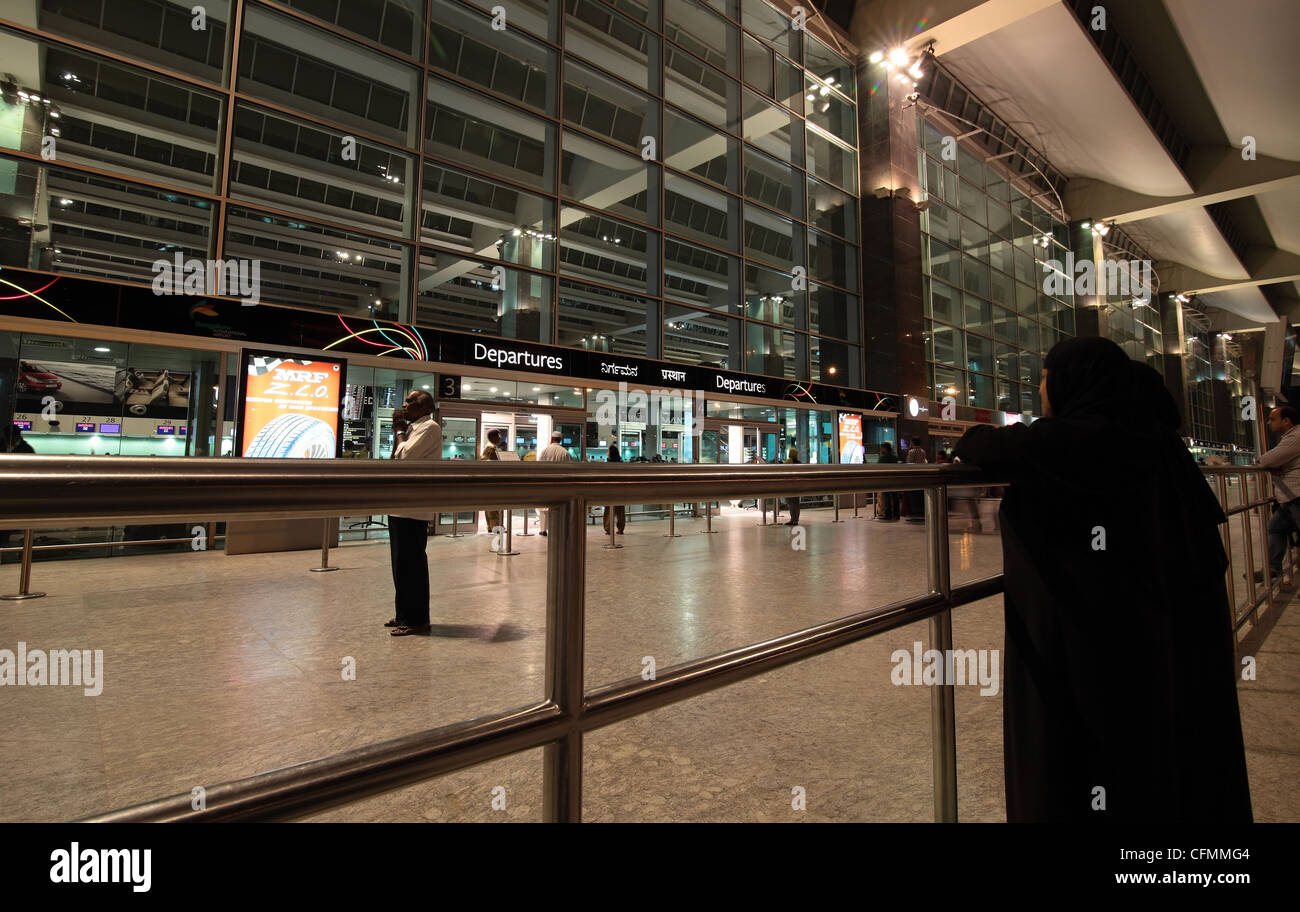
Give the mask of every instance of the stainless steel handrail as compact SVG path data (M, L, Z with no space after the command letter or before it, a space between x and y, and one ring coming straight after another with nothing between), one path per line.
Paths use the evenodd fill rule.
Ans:
M337 463L207 459L106 461L87 457L0 456L0 523L32 524L105 518L162 519L200 515L221 519L278 516L333 517L357 510L542 505L552 508L548 555L545 700L537 705L421 733L208 788L206 809L195 811L188 792L86 819L97 821L291 819L535 747L544 748L544 818L556 821L581 820L582 744L586 732L920 620L930 619L932 647L951 646L951 609L1002 592L1002 575L951 587L944 501L948 487L997 483L979 470L964 466L727 466L444 463ZM869 610L734 651L662 670L652 682L634 678L588 692L584 689L586 504L715 500L737 495L758 496L924 489L931 520L927 540L929 594ZM936 820L956 820L954 684L936 685L931 714Z

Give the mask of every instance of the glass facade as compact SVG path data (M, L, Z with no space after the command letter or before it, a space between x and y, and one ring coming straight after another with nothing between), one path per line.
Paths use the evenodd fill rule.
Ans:
M860 258L857 245L857 116L852 63L760 0L573 0L511 3L502 29L494 27L494 4L431 0L428 6L387 0L362 3L245 2L237 33L215 7L198 29L190 12L158 0L39 0L33 31L2 30L6 47L30 62L0 94L0 198L15 223L0 240L0 263L148 285L155 260L174 257L259 259L263 302L850 386L862 385Z
M1053 280L1053 272L1061 272L1069 242L1067 225L1014 186L996 166L964 148L945 149L942 132L924 119L919 121L919 171L928 208L921 213L925 334L932 400L952 397L958 405L983 409L1041 414L1038 390L1042 357L1059 339L1075 335L1073 287L1063 280Z

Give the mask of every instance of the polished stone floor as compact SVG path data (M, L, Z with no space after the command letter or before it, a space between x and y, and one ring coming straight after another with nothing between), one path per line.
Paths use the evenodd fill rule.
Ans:
M103 694L89 698L73 687L0 687L0 820L65 820L298 763L382 740L531 703L542 697L546 538L516 536L517 557L498 557L482 535L430 540L434 636L391 638L381 624L392 615L388 549L384 542L349 544L331 555L340 572L310 573L318 558L311 552L232 556L215 551L37 563L33 583L49 596L26 603L0 603L0 648L99 649L104 652ZM584 818L595 821L924 821L932 818L928 687L891 684L891 653L929 639L923 622L592 733L585 739ZM926 566L924 525L872 521L867 510L836 525L829 510L805 510L806 548L797 551L785 526L759 526L755 511L733 511L713 521L719 535L700 535L704 520L678 519L679 538L665 538L666 521L630 521L618 551L607 551L598 525L589 528L586 665L588 687L637 676L647 655L664 668L923 592ZM1260 674L1240 688L1257 820L1300 820L1300 741L1295 723L1300 677L1300 630L1294 609L1279 611L1267 640L1255 653ZM536 820L541 816L541 751L531 751L320 814L320 820ZM963 820L1004 820L1000 696L957 687L959 809ZM960 607L953 616L956 648L1000 649L1002 640L1001 599ZM953 582L985 577L1001 569L997 535L951 535ZM0 591L16 589L17 566L0 567ZM806 810L791 807L801 793Z

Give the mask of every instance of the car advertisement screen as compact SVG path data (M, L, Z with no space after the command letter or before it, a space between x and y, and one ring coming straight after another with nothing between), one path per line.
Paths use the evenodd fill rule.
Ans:
M247 350L242 351L243 372L240 390L237 452L249 458L334 458L339 454L343 382L346 372L346 361L332 359L301 359L272 352Z
M840 464L864 464L864 447L862 417L861 413L852 413L840 412L839 418Z

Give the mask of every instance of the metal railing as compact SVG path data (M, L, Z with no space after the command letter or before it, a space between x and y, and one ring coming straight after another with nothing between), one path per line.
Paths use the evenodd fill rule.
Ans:
M1267 553L1267 532L1272 494L1268 478L1269 470L1258 467L1226 466L1201 466L1202 472L1213 485L1220 504L1229 520L1220 529L1229 562L1227 583L1234 633L1249 623L1253 628L1258 622L1258 608L1266 601L1270 612L1275 606L1275 589L1280 580L1273 576ZM1233 521L1238 516L1241 520L1245 580L1239 580L1233 564L1234 548L1231 534ZM1262 562L1263 582L1260 586L1254 578L1255 554L1254 531L1258 531L1259 539L1265 549L1265 558ZM1295 576L1296 564L1293 550L1289 545L1286 549L1284 570ZM1231 494L1234 479L1239 492L1240 503L1233 504ZM1237 586L1245 584L1247 597L1244 602L1237 598ZM1258 529L1252 530L1252 516Z
M150 458L111 461L84 457L0 457L0 526L17 527L110 518L153 521L200 515L228 521L290 516L330 518L356 513L543 506L551 510L547 550L545 699L533 705L414 734L208 788L205 809L193 809L189 792L86 818L99 822L293 819L533 748L543 747L544 820L563 822L581 820L584 736L591 731L927 618L932 649L952 649L951 609L1002 592L1001 574L953 587L949 575L947 488L996 484L978 469L961 466L696 466L531 464L526 467L474 462L386 463ZM586 518L588 504L677 502L905 490L925 491L928 593L661 671L655 680L632 679L584 691ZM955 692L952 682L932 687L931 721L935 820L956 821ZM1252 471L1234 468L1208 473L1221 476ZM1231 512L1263 506L1262 500Z

